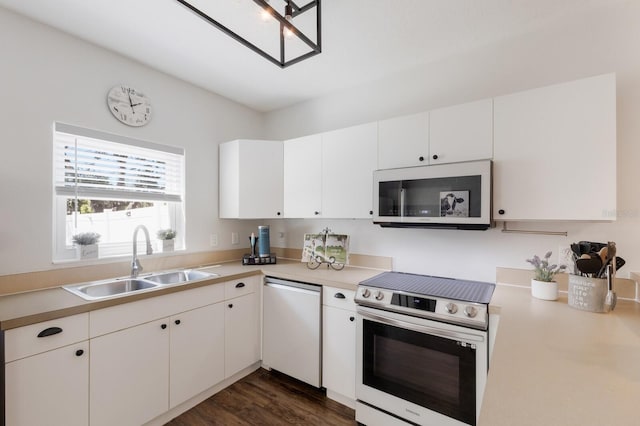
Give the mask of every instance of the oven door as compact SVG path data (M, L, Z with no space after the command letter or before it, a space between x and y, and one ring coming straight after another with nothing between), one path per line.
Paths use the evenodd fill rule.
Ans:
M357 327L358 333L357 351L356 396L360 402L418 424L459 425L475 425L487 374L487 336L486 332L381 310L359 306Z

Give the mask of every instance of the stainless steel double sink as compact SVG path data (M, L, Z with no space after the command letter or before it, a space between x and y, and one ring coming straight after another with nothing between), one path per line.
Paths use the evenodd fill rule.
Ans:
M63 286L64 289L87 300L98 300L147 291L175 284L180 284L219 277L219 274L194 270L178 270L161 272L142 277L132 278L128 277L115 279L104 280Z

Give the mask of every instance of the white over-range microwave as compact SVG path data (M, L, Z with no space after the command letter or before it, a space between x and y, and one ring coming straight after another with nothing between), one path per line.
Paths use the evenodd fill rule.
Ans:
M492 185L492 164L490 160L476 161L374 171L374 199L373 222L384 227L425 227L478 230L485 230L492 226L491 213Z

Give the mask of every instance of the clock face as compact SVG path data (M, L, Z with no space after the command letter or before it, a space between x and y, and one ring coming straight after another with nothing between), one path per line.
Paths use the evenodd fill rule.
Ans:
M109 109L114 116L123 123L132 126L142 126L148 123L151 117L151 107L149 99L142 93L130 87L118 85L112 88L109 92L107 97L107 101Z

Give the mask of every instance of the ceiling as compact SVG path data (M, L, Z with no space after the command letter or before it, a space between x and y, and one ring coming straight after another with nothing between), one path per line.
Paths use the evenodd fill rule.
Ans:
M0 5L71 34L111 50L260 111L271 111L347 88L373 82L394 74L470 50L536 30L558 20L566 19L584 10L617 2L610 0L322 0L322 54L283 69L279 68L216 29L174 0L0 0ZM253 18L255 5L252 0L193 0L204 7L208 4L217 19L225 25L225 19L236 22L246 10ZM240 20L257 38L268 44L271 38L256 30L261 28L260 17L256 14L255 28L249 19ZM306 4L309 0L298 0L298 4ZM283 0L271 0L274 5Z

